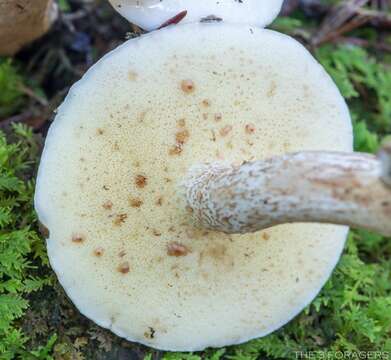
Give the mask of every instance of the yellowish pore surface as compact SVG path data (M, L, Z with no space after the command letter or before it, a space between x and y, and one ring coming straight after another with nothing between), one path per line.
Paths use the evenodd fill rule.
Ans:
M224 346L267 334L286 323L311 301L326 281L339 258L347 233L346 227L311 224L300 224L280 226L255 234L232 236L195 229L180 188L191 165L209 161L222 160L233 162L257 159L300 150L352 150L352 130L347 108L331 79L302 46L290 38L271 31L241 26L217 24L193 24L166 29L127 42L100 61L73 87L57 115L48 135L37 182L36 206L40 219L49 229L48 250L51 263L67 293L82 313L121 336L164 350L199 350L209 346Z

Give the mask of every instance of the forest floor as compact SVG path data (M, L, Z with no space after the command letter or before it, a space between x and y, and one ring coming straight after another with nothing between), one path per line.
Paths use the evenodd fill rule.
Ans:
M46 132L54 116L54 111L62 101L70 88L95 61L128 38L138 36L141 30L129 24L114 12L105 1L60 0L61 16L47 35L12 58L0 58L0 328L0 359L186 359L190 360L209 359L251 360L256 359L326 359L359 358L359 351L365 352L365 358L391 359L391 240L365 231L352 231L339 265L321 293L306 310L282 329L264 338L251 341L245 344L221 349L211 349L201 353L164 353L122 340L82 316L67 298L51 270L46 257L44 235L40 231L32 204L35 174ZM283 13L270 27L295 37L305 45L331 74L349 105L354 125L356 151L376 152L383 139L391 133L391 6L388 0L354 0L342 1L292 0L286 1Z

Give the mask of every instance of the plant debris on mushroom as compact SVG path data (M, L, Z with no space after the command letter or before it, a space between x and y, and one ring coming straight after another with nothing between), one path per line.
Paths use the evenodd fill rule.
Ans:
M352 127L347 107L332 80L306 49L293 39L275 32L244 25L201 23L175 26L128 41L98 62L72 89L62 105L48 134L37 181L35 204L40 220L51 232L47 242L50 262L66 292L81 312L98 324L129 340L166 350L198 350L240 343L272 332L297 315L316 295L329 277L341 254L348 230L347 226L312 223L283 224L264 230L240 234L216 231L204 221L208 229L199 226L198 220L211 208L205 197L216 195L218 200L237 195L235 181L231 182L232 188L208 188L201 192L203 177L189 179L190 169L216 163L241 170L265 171L273 165L267 159L279 159L281 174L262 183L271 193L259 195L257 186L242 194L246 207L254 194L273 213L281 204L277 200L298 191L293 163L283 160L286 153L352 152ZM324 184L325 196L334 190L332 180ZM259 214L240 210L250 219L259 220ZM314 165L305 176L315 176L321 170ZM293 176L291 182L284 179L284 168ZM233 224L228 214L221 218L223 223ZM82 234L83 242L71 241L75 235ZM301 183L303 191L297 196L304 196L307 183ZM378 164L373 174L380 175ZM237 205L227 202L227 209Z
M282 6L283 0L270 0L266 1L252 0L222 0L218 1L204 0L109 0L115 9L128 20L146 30L153 30L159 28L163 24L169 24L172 22L180 21L185 23L189 22L206 21L224 21L232 23L238 23L264 27L271 23L277 16ZM176 18L179 13L181 15L179 19Z

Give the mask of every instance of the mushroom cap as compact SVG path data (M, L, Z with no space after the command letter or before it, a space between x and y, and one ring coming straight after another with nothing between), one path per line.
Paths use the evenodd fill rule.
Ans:
M190 168L196 164L219 160L235 163L303 150L352 151L352 129L348 110L333 81L302 45L291 38L273 31L232 24L190 24L166 28L126 42L96 63L70 91L48 133L37 180L35 204L40 220L50 231L47 243L50 262L66 292L81 312L100 325L127 339L165 350L190 351L239 343L268 334L282 326L295 316L315 297L330 275L340 256L348 231L347 227L316 224L293 224L278 226L253 234L229 235L196 228L188 210L182 185Z
M271 23L277 16L281 9L283 0L270 0L266 1L252 0L247 0L243 1L233 0L212 1L208 0L108 0L118 12L129 21L137 25L146 30L154 30L167 21L186 9L188 15L181 21L185 23L192 22L197 22L210 16L214 16L227 22L247 24L264 27Z
M0 1L0 56L10 56L15 54L22 48L45 34L56 20L58 16L58 8L57 3L52 0L26 0L19 2L11 0Z

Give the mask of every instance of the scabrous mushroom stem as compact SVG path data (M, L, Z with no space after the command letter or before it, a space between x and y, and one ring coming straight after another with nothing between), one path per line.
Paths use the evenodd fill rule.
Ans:
M242 233L253 232L280 224L298 222L314 222L346 225L375 231L387 236L391 235L391 146L385 146L380 152L378 157L361 153L313 152L301 152L254 162L247 162L240 166L233 166L218 164L203 165L191 170L189 179L186 186L188 204L193 211L195 217L204 227L228 233Z

